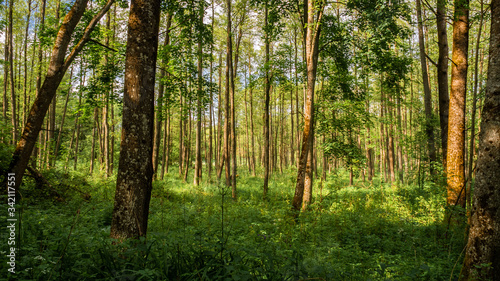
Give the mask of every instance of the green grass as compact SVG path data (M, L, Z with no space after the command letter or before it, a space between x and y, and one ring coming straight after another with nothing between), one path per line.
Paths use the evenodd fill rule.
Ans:
M16 261L17 280L446 280L455 279L460 271L465 231L463 227L451 227L447 233L447 225L442 223L445 206L444 188L428 182L422 186L381 184L376 178L373 184L358 182L348 187L348 176L343 172L329 176L326 181L315 180L314 200L309 209L294 221L290 208L294 190L295 172L289 169L282 175L275 174L271 179L268 201L262 201L262 179L241 172L238 179L238 201L232 200L228 189L205 179L199 188L181 181L173 171L163 180L154 182L147 238L115 245L109 237L115 185L115 178L105 179L95 177L87 181L85 175L76 173L65 175L60 171L51 171L46 177L52 182L62 182L57 187L66 198L63 202L46 199L29 181L23 191L25 200L18 207L18 213L22 213L20 235L21 248ZM6 209L2 204L1 220L5 221ZM6 243L2 243L1 254L5 257ZM2 263L0 270L7 272L7 263ZM91 195L90 200L82 199L84 192ZM7 233L3 230L1 240L5 242Z

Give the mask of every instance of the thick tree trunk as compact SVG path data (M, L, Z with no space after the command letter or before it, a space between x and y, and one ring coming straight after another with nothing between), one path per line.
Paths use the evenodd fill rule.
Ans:
M133 238L146 235L148 222L149 204L151 196L153 171L152 162L152 154L154 127L154 91L160 15L160 0L131 0L128 28L125 70L125 82L123 107L122 138L115 199L110 236L116 239Z
M97 23L110 7L114 0L109 0L100 12L91 20L86 29L83 36L67 57L65 55L71 40L71 36L75 28L83 14L88 0L77 0L66 16L60 28L55 42L46 77L30 111L22 136L14 152L9 171L16 174L16 191L20 185L31 154L49 106L63 77L72 61L81 50L89 38L90 34Z
M479 140L479 150L473 203L469 234L461 280L500 280L500 230L500 101L500 0L491 0L491 19L489 61L485 100L482 114L481 129Z
M469 10L469 0L455 0L455 9L453 27L452 74L451 83L449 114L448 141L447 146L447 204L451 206L457 205L464 207L466 202L465 191L465 164L464 160L465 156L465 117L466 101L468 57L468 34L469 24L468 20Z

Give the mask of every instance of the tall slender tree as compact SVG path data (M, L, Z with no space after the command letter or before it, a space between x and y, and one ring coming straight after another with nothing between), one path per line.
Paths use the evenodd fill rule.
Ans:
M302 204L304 192L304 185L307 161L308 155L310 150L308 146L312 145L313 135L314 109L314 93L319 51L319 39L321 31L321 25L325 4L324 2L317 2L313 0L305 0L303 12L301 19L304 31L307 77L307 87L304 114L304 127L302 139L302 145L300 153L300 158L298 168L297 180L294 197L292 201L293 210L300 210Z

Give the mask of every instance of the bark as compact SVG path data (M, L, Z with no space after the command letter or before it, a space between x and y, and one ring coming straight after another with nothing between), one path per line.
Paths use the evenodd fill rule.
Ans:
M18 124L17 111L17 107L15 90L14 79L14 67L13 52L14 54L13 45L13 11L14 1L10 0L9 7L9 30L8 34L9 54L8 52L9 60L9 67L10 69L9 74L11 98L12 113L11 117L12 125L12 143L15 143L17 139Z
M202 120L202 101L203 97L202 92L202 85L203 81L202 74L202 57L203 53L202 46L202 39L200 35L198 46L198 80L197 103L197 108L196 139L196 153L195 162L194 181L194 185L198 186L201 180L202 176L202 169L201 142L201 138L202 130L201 126ZM203 17L203 8L201 5L200 10L200 20L202 25Z
M253 88L251 80L251 58L249 55L249 71L250 87L249 91L250 105L250 115L251 135L251 139L252 167L252 176L255 176L256 165L255 148L255 137L254 130L253 109Z
M446 171L447 143L448 124L449 104L448 79L448 55L449 51L448 44L446 20L446 0L437 0L436 18L437 24L438 45L439 49L439 55L437 63L437 75L439 99L439 110L441 134L441 144L443 155L442 157L444 170Z
M98 107L94 108L94 118L92 133L92 139L90 157L90 171L89 169L90 174L92 174L94 169L95 149L96 135L96 128L98 125L97 126L98 114L97 108Z
M247 90L248 86L246 72L244 76L245 77L244 84L245 89L244 92L244 99L245 109L244 107L245 115L245 128L246 134L245 138L246 156L248 166L248 170L250 174L252 170L252 165L251 163L249 142L250 137L249 132L249 126L248 109Z
M40 92L42 77L42 68L43 56L41 40L45 25L45 16L46 4L46 0L42 0L41 6L40 17L39 30L39 34L40 40L38 50L38 72L36 82L36 94L38 95Z
M183 127L183 101L182 94L180 94L179 97L179 105L180 103L179 110L179 161L178 159L179 167L179 178L180 176L181 178L183 169L182 170L183 164L184 144L184 137L185 127L183 131Z
M455 7L453 29L452 70L450 95L449 118L447 153L447 204L451 206L456 205L464 207L466 202L464 189L465 181L465 164L464 160L465 156L465 120L467 79L467 73L468 63L467 59L468 51L468 27L469 4L468 0L455 0Z
M105 174L108 178L112 173L110 166L110 156L109 152L110 148L109 135L109 125L108 118L110 94L111 96L113 87L111 86L105 94L105 105L103 109L102 115L103 119L102 118L103 126L103 154L105 162ZM110 32L111 18L111 13L110 10L107 14L106 23L106 30ZM109 63L108 58L108 52L105 55L105 63L106 67ZM105 45L109 47L109 34L105 40ZM111 84L112 86L112 81Z
M225 178L226 186L231 186L232 182L231 177L231 155L230 157L231 149L230 141L231 133L231 111L230 103L231 101L230 96L232 76L233 71L232 68L232 55L231 14L231 0L227 0L226 2L227 8L227 35L226 64L225 77L226 75L225 88L225 105L224 140L224 148L225 170Z
M216 161L215 165L217 174L217 181L219 182L221 177L225 156L221 155L226 151L224 146L224 152L221 152L223 135L225 136L225 131L226 129L224 125L224 132L223 134L222 124L223 119L222 112L223 105L222 92L222 51L219 55L219 69L218 90L219 88L218 95L218 101L219 99L218 108L218 116L217 120L218 126L217 132L218 132L216 140ZM226 122L224 120L225 125Z
M434 140L434 134L432 124L432 108L431 91L429 83L429 76L427 70L427 64L423 29L420 0L416 1L417 8L418 30L420 58L423 85L424 87L424 101L426 121L425 125L425 129L427 137L427 143L429 160L431 164L430 166L430 171L431 175L434 174L434 170L432 166L432 163L436 161L436 154Z
M313 156L313 148L312 139L309 145L309 149L308 158L306 166L305 176L304 183L304 192L302 206L301 210L304 211L306 210L312 199L313 176L313 166L312 168L313 162L312 160Z
M263 195L263 199L266 200L268 191L269 174L270 166L269 168L270 132L269 118L270 94L270 75L269 71L270 49L270 39L268 34L266 31L265 36L265 63L266 71L264 85L264 93L265 97L264 108L264 145L263 160L264 172ZM264 22L266 28L268 24L268 5L266 1L265 8L265 20Z
M148 222L149 204L151 195L153 171L152 162L152 154L154 127L154 91L160 15L160 0L131 0L129 17L125 69L125 86L124 91L122 140L120 148L120 156L117 179L117 183L110 237L117 239L135 238L146 235Z
M165 86L162 80L166 77L166 70L162 67L160 71L160 78L158 94L158 104L156 112L156 118L155 129L153 153L153 163L154 177L157 177L159 159L159 155L161 136L161 131L162 123L164 118L163 111L163 97ZM164 43L165 48L170 44L170 28L172 16L169 12L167 15L167 19ZM163 171L165 163L163 163L162 168L162 179L163 177ZM162 61L165 66L168 62L168 58L166 61ZM167 133L165 129L164 130L164 141ZM165 154L165 146L162 153ZM164 142L164 146L166 145L165 140ZM162 158L165 159L165 156Z
M474 78L473 101L472 109L471 126L470 146L469 151L468 174L468 180L467 182L468 186L466 194L466 199L469 210L471 205L470 196L472 185L472 179L474 158L475 144L476 115L477 104L478 84L479 80L478 76L479 70L478 68L479 64L479 48L482 32L484 11L483 6L483 2L481 2L481 12L480 17L479 30L477 35L475 51L474 70ZM481 61L481 72L482 70L482 59Z
M20 185L31 154L49 106L63 77L69 66L88 40L93 29L100 19L108 10L114 0L109 0L99 13L95 15L86 28L82 37L67 57L65 56L71 39L71 35L83 14L88 0L77 0L72 7L64 19L57 35L49 64L49 68L43 84L40 89L28 116L26 124L20 140L17 145L12 158L9 171L16 174L16 182L15 186L17 191Z
M4 80L3 91L3 104L2 102L3 108L3 122L7 122L8 101L8 91L9 71L9 66L8 68L6 63L4 66L4 75L3 82ZM9 61L9 44L8 40L9 36L5 39L4 52L4 61L7 62ZM8 35L8 27L6 29L7 33ZM6 16L7 18L8 16L8 12Z
M296 138L297 152L297 156L295 160L296 162L297 168L299 167L300 155L300 145L301 145L300 141L299 108L298 82L298 61L297 63L298 57L297 36L297 29L294 28L294 48L295 52L294 52L295 84L295 105L296 125L297 129ZM294 129L293 127L292 130Z
M212 87L210 87L209 94L209 144L208 159L207 163L208 167L208 174L209 180L211 177L212 170L213 148L213 94ZM210 85L212 84L213 76L213 42L212 40L210 47ZM211 28L212 34L214 31L214 19L215 7L215 3L216 2L212 1L212 18L211 16L212 23Z
M367 163L367 167L368 181L372 182L372 180L374 175L373 150L371 146L371 145L370 125L366 125L366 137L367 139L365 143L365 147ZM369 114L369 101L367 98L366 103L366 110Z
M233 162L232 169L231 183L232 191L232 198L234 201L237 197L236 181L237 177L237 143L236 126L235 103L235 93L234 78L237 74L237 70L239 54L239 48L242 36L242 31L241 27L243 23L245 16L244 12L240 23L237 41L236 42L234 66L231 64L232 71L230 79L231 79L230 83L231 87L230 89L231 109L231 144L232 164ZM231 54L232 56L232 49Z
M189 109L188 112L188 122L187 120L188 125L187 134L188 132L187 139L185 142L184 168L184 172L183 181L187 182L188 173L192 163L191 160L191 142L192 126L192 122L191 109ZM186 123L184 123L185 127L185 131L186 129ZM189 108L192 106L188 104Z
M316 7L313 0L307 0L304 4L304 23L306 23L304 32L306 57L307 79L307 86L304 115L304 126L300 156L298 167L297 179L294 197L292 201L293 209L298 211L301 207L303 199L305 175L306 170L307 158L310 150L309 147L313 137L314 105L314 92L319 51L319 38L321 29L321 25L316 23L321 23L324 6L322 5Z
M491 0L491 14L490 43L488 73L488 78L486 88L486 93L482 115L479 143L479 147L472 213L469 234L461 280L500 280L500 230L500 190L499 186L500 178L500 0Z
M398 139L397 143L398 167L398 177L400 182L403 183L404 170L403 165L403 155L402 148L401 139L403 135L402 116L401 109L401 94L398 90L397 103L397 119L398 127L397 125L398 135L397 133Z
M389 104L386 108L388 112L389 121L388 132L388 161L389 167L390 179L391 183L396 181L395 170L395 158L394 137L393 112L392 99L392 97L391 96L389 99Z
M27 61L28 53L27 55L28 47L28 38L30 22L31 12L31 8L32 0L28 0L28 13L26 23L25 37L24 44L24 76L23 97L24 103L23 110L22 125L20 126L24 127L26 121L27 111L27 105L29 104L27 101L27 93L28 65ZM31 87L31 82L30 85Z

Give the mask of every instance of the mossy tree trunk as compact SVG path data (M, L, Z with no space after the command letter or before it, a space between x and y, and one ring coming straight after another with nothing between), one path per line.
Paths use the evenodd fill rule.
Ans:
M500 280L500 170L500 0L491 0L491 31L489 57L488 76L479 140L479 151L477 163L477 169L469 234L461 280Z
M152 155L154 132L154 94L160 13L160 0L131 0L129 19L125 68L125 80L123 110L122 134L115 200L111 228L111 237L117 239L133 238L146 235L148 220L149 204L151 196L153 171Z

